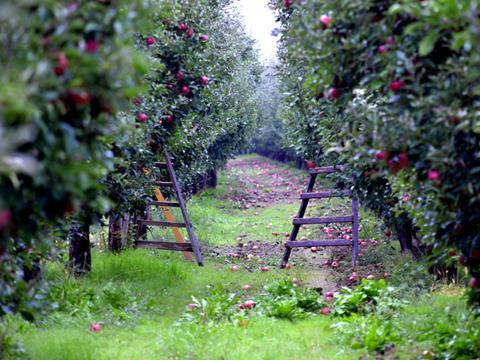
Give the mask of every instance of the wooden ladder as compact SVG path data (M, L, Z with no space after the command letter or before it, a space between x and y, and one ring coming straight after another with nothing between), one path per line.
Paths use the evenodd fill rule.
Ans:
M355 266L357 261L358 255L359 222L358 211L358 204L357 200L353 198L351 191L339 191L333 190L314 192L313 190L315 183L318 174L329 174L341 171L345 168L341 166L330 166L326 167L318 167L309 171L310 177L305 194L301 192L301 205L298 214L293 220L293 229L288 240L285 245L286 249L281 264L281 268L285 267L289 260L292 248L297 247L312 247L335 246L353 246L352 265ZM305 241L296 241L299 230L302 225L317 224L327 224L330 223L353 223L352 234L352 241L344 239L321 240ZM305 213L310 199L332 198L333 197L352 197L352 211L352 215L346 216L315 218L304 218Z
M157 206L160 207L167 221L157 221L150 218L150 212L148 207L146 219L137 219L137 231L135 237L135 246L142 248L149 248L178 251L184 252L187 259L191 259L192 251L199 266L203 266L203 259L196 236L189 218L181 188L176 176L170 156L165 149L164 154L165 162L156 162L155 166L161 169L167 169L171 181L153 181L155 186L154 190L157 201L152 201L147 203L147 207ZM142 237L146 234L147 226L171 227L176 238L176 242L172 242L163 240L142 240ZM160 189L160 188L173 187L177 201L166 201ZM183 218L183 222L176 222L169 208L176 207L181 209L181 213ZM186 228L190 242L185 242L179 228Z

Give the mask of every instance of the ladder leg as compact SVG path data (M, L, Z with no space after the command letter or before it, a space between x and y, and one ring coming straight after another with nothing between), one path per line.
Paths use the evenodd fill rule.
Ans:
M303 218L305 214L309 201L309 199L302 199L301 205L296 218ZM291 247L286 247L280 266L280 268L284 268L288 262L291 252ZM317 174L310 174L310 178L308 183L306 192L312 192L314 187ZM300 229L300 225L294 225L288 241L296 241L296 238Z
M203 258L199 246L198 241L194 233L193 228L189 219L181 189L180 185L176 177L175 171L174 171L170 156L166 150L164 150L164 155L167 163L167 167L169 174L174 186L184 221L186 225L186 229L190 239L196 260L199 266L203 266Z
M147 226L143 224L139 223L136 219L137 227L135 235L135 243L138 239L139 240L147 234ZM145 213L144 218L148 220L152 219L151 218L151 212L149 208L148 207L145 211Z
M358 202L356 199L352 199L353 224L352 235L353 245L352 262L352 266L355 267L357 262L359 249L358 251L359 233L359 225L358 206Z

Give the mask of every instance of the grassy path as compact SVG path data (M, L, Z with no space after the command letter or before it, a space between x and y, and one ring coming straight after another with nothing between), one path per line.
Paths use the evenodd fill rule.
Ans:
M194 197L187 205L206 258L206 265L200 268L182 259L182 254L132 249L116 255L98 251L94 253L93 270L89 276L78 281L68 279L62 266L53 263L48 266L47 277L56 284L49 294L58 304L59 308L34 325L19 321L19 334L31 359L103 360L108 359L347 359L369 358L369 354L338 344L331 326L334 322L331 317L322 315L295 322L280 320L253 313L247 321L222 323L218 325L180 321L189 311L186 305L192 301L192 296L198 299L206 298L213 287L236 295L242 303L265 292L264 287L278 280L295 278L304 283L327 291L339 289L351 271L348 251L320 251L314 254L307 250L297 251L293 257L293 269L281 271L277 266L283 250L284 234L291 230L291 217L298 209L298 195L307 179L303 172L256 156L245 156L230 162L226 170L219 174L219 186ZM384 262L389 245L384 245L381 251L372 246L365 247L358 272L382 274L384 269L378 264ZM317 214L342 211L349 207L339 202L327 203L321 202L311 211ZM376 223L363 213L361 237L367 238L378 232ZM406 313L413 319L428 306L422 305ZM323 266L323 260L338 259L339 266L335 268ZM88 327L95 322L102 326L101 332L91 332ZM393 358L410 358L408 354L397 352ZM305 233L309 236L323 230L319 228ZM149 236L167 235L154 232ZM238 271L232 271L232 266L238 266ZM260 271L261 267L268 267L268 271ZM437 310L442 314L442 302ZM250 285L250 289L244 290L243 285Z

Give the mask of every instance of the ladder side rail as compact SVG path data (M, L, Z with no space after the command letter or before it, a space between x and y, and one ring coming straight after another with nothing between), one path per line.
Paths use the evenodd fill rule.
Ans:
M186 229L193 247L194 253L197 262L201 267L203 264L203 258L199 246L198 241L194 233L186 208L185 203L181 189L180 185L176 177L176 175L170 156L166 150L164 150L164 154L167 164L167 168L175 189L182 214L184 221L186 225Z
M358 200L354 198L352 198L352 208L353 216L352 237L353 244L352 263L353 267L355 267L357 262L359 249L358 250L359 242L359 225L358 204Z
M303 218L305 214L307 207L308 207L309 199L303 199L298 212L297 218ZM288 262L291 252L291 247L285 246L285 252L280 265L280 268L284 268ZM317 174L310 174L310 178L307 186L306 193L312 192L314 187L317 176ZM293 224L293 228L288 241L291 242L296 241L297 236L300 229L300 225Z

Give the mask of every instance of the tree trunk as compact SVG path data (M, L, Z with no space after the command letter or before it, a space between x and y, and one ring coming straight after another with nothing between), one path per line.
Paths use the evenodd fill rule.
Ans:
M91 271L91 246L89 236L90 224L86 222L82 222L80 223L73 221L69 234L70 241L69 254L69 271L76 276L81 276Z
M119 252L122 248L122 231L121 227L122 223L122 219L120 215L116 214L111 214L109 217L109 224L108 243L108 247L109 251L115 252Z
M412 236L410 232L406 226L401 226L403 225L395 224L396 228L397 236L401 246L401 250L404 251L413 249L412 248Z
M207 186L210 188L216 188L217 186L218 181L217 174L215 169L211 169L208 173L207 175L208 177Z
M108 245L108 249L113 252L118 252L125 248L126 246L128 234L129 216L128 214L123 216L116 214L111 214L109 217L109 222Z

